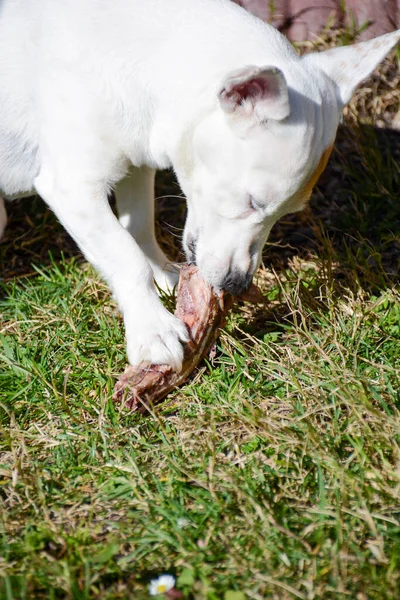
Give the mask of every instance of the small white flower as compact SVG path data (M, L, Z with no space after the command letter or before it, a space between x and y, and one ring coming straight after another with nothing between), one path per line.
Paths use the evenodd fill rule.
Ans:
M166 574L161 576L154 580L151 580L150 585L149 591L150 595L155 596L160 594L164 594L171 590L175 585L175 578L171 575Z
M190 521L187 518L183 517L177 519L177 526L179 529L183 529L189 526L190 525Z

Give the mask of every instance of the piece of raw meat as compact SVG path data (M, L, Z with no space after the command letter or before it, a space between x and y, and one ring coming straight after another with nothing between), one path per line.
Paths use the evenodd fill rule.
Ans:
M185 345L184 356L182 371L178 373L167 365L151 365L141 364L137 366L128 366L115 385L113 401L124 401L127 406L134 410L144 411L148 407L161 401L171 390L185 382L190 376L202 358L207 355L219 334L220 330L224 324L226 315L232 304L232 298L229 294L222 292L217 292L201 277L197 268L193 265L185 265L181 268L177 294L177 299L175 315L186 324L190 337L190 342ZM253 285L250 289L250 296L253 301L260 301L260 291Z

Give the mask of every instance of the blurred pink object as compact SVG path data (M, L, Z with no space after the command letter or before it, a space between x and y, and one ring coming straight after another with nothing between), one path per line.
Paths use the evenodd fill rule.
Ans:
M320 2L316 0L276 0L272 2L268 0L232 0L257 16L269 22L294 41L301 41L309 39L320 32L330 17L335 26L352 24L353 18L359 28L368 21L372 24L360 34L360 39L368 39L396 29L400 27L400 0L345 0L346 13L343 12L340 0L324 0Z

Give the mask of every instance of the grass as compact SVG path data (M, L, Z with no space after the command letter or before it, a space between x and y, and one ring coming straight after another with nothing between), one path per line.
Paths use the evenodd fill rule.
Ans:
M399 132L371 127L371 110L357 128L342 127L327 171L315 191L310 211L285 219L274 228L258 280L266 301L261 306L237 305L220 340L217 356L201 367L195 378L146 417L131 413L111 402L113 385L125 362L122 322L108 291L39 200L11 205L10 226L0 251L4 274L0 310L0 599L148 599L148 581L162 573L173 573L184 598L199 600L325 599L378 600L399 598L400 582L400 335ZM159 202L159 220L169 223L162 238L171 255L177 255L178 239L172 226L180 228L184 213L180 199ZM167 176L159 181L158 194L177 194L176 184ZM383 101L386 88L381 91L381 115L395 112ZM346 117L353 123L357 106L357 98ZM393 72L394 57L382 67L384 73Z

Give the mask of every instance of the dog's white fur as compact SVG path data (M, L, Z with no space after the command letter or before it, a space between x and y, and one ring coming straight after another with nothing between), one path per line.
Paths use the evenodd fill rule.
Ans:
M3 0L0 6L0 188L5 197L38 192L112 288L125 318L129 362L169 363L179 368L182 358L182 342L188 337L184 325L162 306L152 280L164 286L175 282L174 276L164 269L168 262L155 240L153 218L154 170L174 167L189 205L184 240L188 258L196 261L206 279L216 287L240 292L250 282L271 227L282 214L300 209L310 192L306 185L319 165L322 154L333 144L340 112L358 83L367 76L400 38L399 31L362 44L299 58L287 40L272 28L226 0ZM106 198L110 186L115 186L120 221L114 217ZM0 200L0 234L6 222L4 206Z

